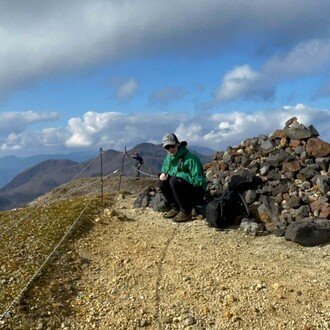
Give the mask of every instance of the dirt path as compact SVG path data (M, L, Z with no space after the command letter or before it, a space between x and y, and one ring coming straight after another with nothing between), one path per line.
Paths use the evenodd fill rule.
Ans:
M330 246L304 248L280 238L269 236L254 237L246 236L238 230L216 231L206 226L202 219L182 224L176 224L168 220L162 219L160 214L148 209L132 209L133 196L119 195L116 205L113 209L106 210L101 218L96 219L96 223L89 235L80 239L75 244L75 249L86 262L83 274L77 285L78 293L70 303L74 314L62 322L61 329L133 329L143 327L151 329L296 329L329 329L330 325L329 281L330 267Z

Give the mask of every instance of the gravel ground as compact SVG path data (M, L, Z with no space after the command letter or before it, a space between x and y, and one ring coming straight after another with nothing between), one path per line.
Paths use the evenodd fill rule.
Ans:
M330 245L307 248L271 235L247 236L237 229L218 231L208 227L202 218L181 225L162 218L161 214L148 209L133 209L135 194L123 193L114 193L109 208L105 209L102 215L88 221L94 223L80 234L76 233L63 250L26 294L13 311L13 317L0 322L0 329L140 329L290 329L330 329L330 301L329 297L330 267ZM149 183L142 180L128 180L123 183L136 193ZM117 186L117 181L111 184Z
M61 323L63 329L132 329L145 327L151 329L302 329L330 329L329 275L330 271L330 246L306 248L270 235L253 237L244 235L241 231L234 229L220 232L206 226L205 220L197 219L188 223L177 224L162 218L160 214L148 209L133 209L134 195L120 194L114 207L106 210L103 215L95 220L96 224L88 235L75 243L75 249L84 260L89 260L77 285L77 294L70 302L73 313Z

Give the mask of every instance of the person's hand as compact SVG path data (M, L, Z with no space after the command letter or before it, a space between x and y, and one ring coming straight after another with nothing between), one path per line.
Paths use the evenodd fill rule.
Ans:
M166 173L161 173L159 177L160 180L165 181L167 180L168 176Z

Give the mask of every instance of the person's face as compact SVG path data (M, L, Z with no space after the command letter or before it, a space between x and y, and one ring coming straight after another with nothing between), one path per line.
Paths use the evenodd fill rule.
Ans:
M167 151L169 153L172 155L175 155L176 154L178 150L178 146L176 145L168 145L164 147Z

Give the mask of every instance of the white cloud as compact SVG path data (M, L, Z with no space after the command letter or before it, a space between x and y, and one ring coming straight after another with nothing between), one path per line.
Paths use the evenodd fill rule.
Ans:
M86 112L82 118L77 117L69 119L67 128L45 128L40 131L31 131L30 126L18 133L12 132L3 137L0 136L0 148L2 155L23 152L27 154L53 152L62 152L66 150L99 149L97 148L123 150L124 146L131 147L143 142L160 143L162 136L167 132L175 132L181 140L187 140L189 144L211 148L215 150L225 150L229 145L233 146L248 138L270 133L277 129L282 129L289 118L296 116L298 120L307 126L313 124L320 134L320 138L326 141L330 141L330 109L315 109L303 104L292 106L286 105L281 108L249 113L236 112L230 113L216 113L208 116L179 113L148 113L126 114L114 112Z
M237 145L245 139L258 136L260 134L265 134L267 135L277 129L283 129L286 121L291 117L296 116L300 122L307 126L313 124L320 133L320 138L326 141L330 141L330 133L328 128L330 124L330 113L329 109L314 109L302 104L298 104L295 106L284 106L281 108L262 112L246 113L235 112L231 113L220 113L214 114L209 117L192 118L185 123L181 123L176 131L180 137L187 139L191 144L213 148L215 150L224 150L228 145L232 146ZM199 123L200 130L192 129L195 122Z
M215 101L220 102L225 101L229 101L237 99L259 99L266 100L272 97L275 92L277 84L289 80L315 74L326 73L330 70L330 39L314 39L297 45L290 51L286 54L278 55L272 57L264 63L259 72L255 71L247 64L237 67L225 74L221 84L214 94Z
M105 113L88 112L81 118L70 119L70 131L71 137L65 142L68 147L81 147L88 146L116 148L123 149L124 145L131 146L147 141L160 142L163 134L167 132L175 132L182 140L186 140L191 144L218 149L237 144L246 138L270 133L276 129L283 128L286 121L291 117L295 116L306 125L313 124L319 131L323 139L330 140L330 134L328 129L330 122L330 110L314 109L302 104L294 106L285 106L281 108L263 112L257 112L248 114L239 112L229 113L219 113L208 116L197 116L185 114L157 113L152 114L146 113L135 114Z
M23 146L20 135L14 133L10 133L4 140L4 142L0 145L0 149L1 151L5 151L9 150L16 151L21 150Z
M131 114L131 115L115 112L100 113L94 112L86 112L82 118L73 118L69 120L68 130L71 136L65 141L66 147L112 146L110 148L123 148L124 144L132 146L138 143L147 141L151 139L155 138L155 132L166 132L168 126L174 127L176 123L184 121L189 116L185 114L170 114L158 113L154 114L146 113Z
M114 78L110 81L110 85L114 90L114 95L119 101L124 102L129 100L133 98L133 96L137 93L138 89L138 83L135 79L131 78L130 79L118 78Z
M137 92L138 86L137 82L134 80L132 79L128 81L119 88L117 95L118 99L123 101L128 99L132 98L135 93Z
M44 149L44 148L57 146L61 148L63 137L66 133L61 129L48 128L41 131L42 132L35 131L36 123L38 126L43 125L47 125L47 123L55 121L59 118L59 114L55 112L44 112L27 111L23 112L4 112L0 113L0 151L9 153L21 151L27 153L27 154L36 151L40 148L41 153ZM55 133L57 131L57 139Z
M103 60L112 60L145 54L152 55L162 52L184 52L189 54L193 50L208 53L209 45L214 49L220 49L240 39L256 43L256 37L260 46L267 45L271 47L286 46L308 39L329 37L330 23L328 16L330 9L329 1L300 0L282 1L267 1L253 0L243 3L239 0L228 1L224 0L166 0L137 0L112 1L108 0L55 1L13 0L9 1L3 0L0 4L0 58L7 59L0 62L0 90L2 96L25 83L33 81L50 73L69 70L94 64Z
M249 65L242 65L225 74L221 85L214 95L217 101L222 101L231 100L246 94L249 90L251 85L255 84L260 78L257 72L253 71Z
M8 134L13 132L18 133L23 131L29 126L36 123L52 121L59 119L59 114L55 112L46 112L38 113L34 111L26 111L24 112L4 112L0 113L0 137Z
M278 81L284 78L291 78L302 77L311 74L317 74L329 67L330 67L330 39L316 39L300 43L293 48L288 54L281 56L274 56L263 65L261 72L264 81Z

